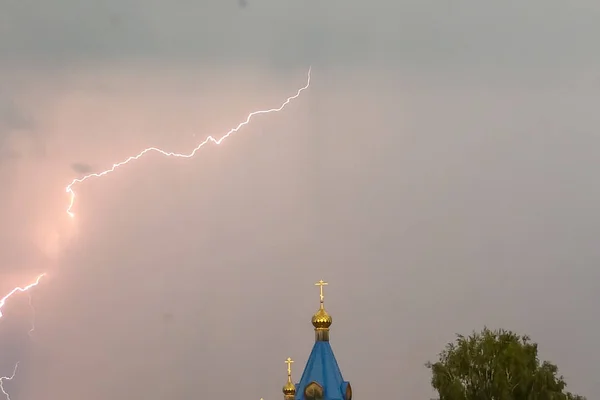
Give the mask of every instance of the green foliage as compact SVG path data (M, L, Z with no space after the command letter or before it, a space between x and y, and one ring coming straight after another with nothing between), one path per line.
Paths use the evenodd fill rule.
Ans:
M457 341L448 344L439 356L439 360L434 363L429 362L425 365L432 371L431 385L439 394L439 400L587 400L583 397L565 391L566 384L562 376L558 376L558 367L548 362L539 362L537 344L531 342L528 336L520 336L510 331L501 330L493 331L485 328L481 333L475 332L467 337L458 334Z

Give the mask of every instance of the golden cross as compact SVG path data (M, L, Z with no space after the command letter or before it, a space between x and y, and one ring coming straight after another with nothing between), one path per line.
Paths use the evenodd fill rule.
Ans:
M294 361L289 357L288 357L285 362L287 365L288 378L289 377L291 377L291 365Z
M319 282L315 283L315 286L320 286L320 302L322 303L324 302L323 287L324 286L328 285L328 283L323 281L322 278Z

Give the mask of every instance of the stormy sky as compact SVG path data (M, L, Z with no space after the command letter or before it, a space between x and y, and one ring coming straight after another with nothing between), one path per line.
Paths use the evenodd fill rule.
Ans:
M0 4L0 295L29 282L40 272L49 272L30 299L23 294L6 305L0 328L0 376L10 374L16 361L21 360L18 378L5 384L14 400L212 398L281 399L288 355L294 359L294 378L298 380L314 340L310 318L318 307L317 279L327 280L326 305L334 320L330 339L345 379L351 381L356 398L373 397L432 398L426 363L455 335L488 326L525 332L540 344L540 357L557 363L571 390L592 397L600 391L597 375L599 278L600 186L597 181L600 115L599 2L542 0L496 2L431 0L236 0L174 1L8 0ZM258 118L219 147L209 145L192 160L170 159L151 154L105 177L77 185L73 220L65 212L69 200L64 187L82 174L100 171L150 145L185 153L209 135L223 134L255 110L276 107L305 83L308 66L313 65L312 86L282 112ZM36 330L28 335L34 315Z

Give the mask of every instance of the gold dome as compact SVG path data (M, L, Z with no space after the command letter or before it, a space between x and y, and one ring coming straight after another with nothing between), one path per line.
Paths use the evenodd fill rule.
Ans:
M283 387L283 394L287 396L290 396L295 395L296 391L296 387L295 386L291 381L292 380L288 380L288 381Z
M287 373L288 377L287 382L283 387L283 391L284 397L286 400L294 398L296 393L296 388L294 384L292 383L291 372L291 365L294 361L289 357L284 361L287 365Z
M322 303L320 309L313 315L312 319L312 323L315 329L327 329L331 326L332 322L332 317L328 314L324 308Z

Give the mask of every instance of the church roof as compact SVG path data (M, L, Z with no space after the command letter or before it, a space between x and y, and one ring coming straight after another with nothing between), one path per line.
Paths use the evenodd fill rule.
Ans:
M343 385L344 381L337 362L330 344L328 341L316 341L310 355L300 381L296 386L298 389L296 395L296 400L305 400L304 391L307 385L313 382L318 383L323 389L323 400L344 400Z
M322 280L315 284L320 287L320 305L319 310L312 316L312 322L315 332L315 342L302 375L300 382L296 385L295 400L351 400L352 394L350 384L344 380L329 341L329 333L332 319L325 309L324 304L323 286L328 284Z

